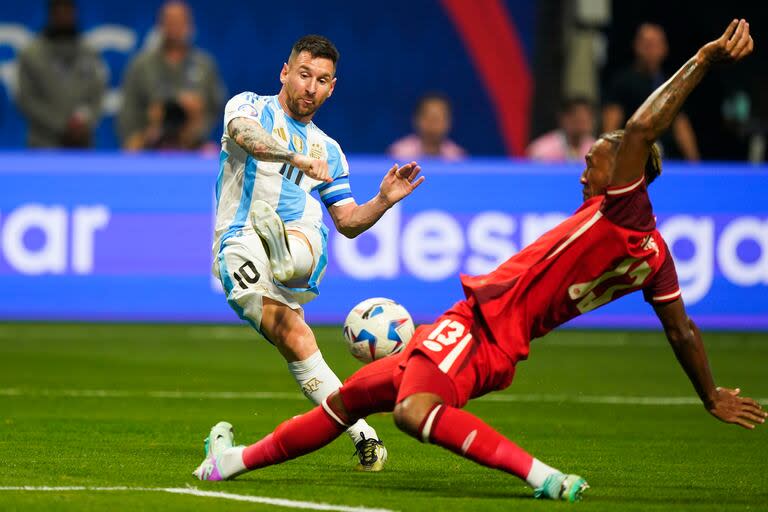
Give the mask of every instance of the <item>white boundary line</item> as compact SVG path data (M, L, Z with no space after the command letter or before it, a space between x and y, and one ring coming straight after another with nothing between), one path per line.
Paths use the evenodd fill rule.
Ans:
M571 403L597 405L646 405L659 406L682 405L692 405L701 404L700 400L695 397L627 396L593 396L546 394L501 394L484 396L483 400L491 402L546 403Z
M0 388L0 397L45 397L68 398L141 398L240 400L267 399L307 401L302 394L290 392L225 392L143 391L84 389L45 389L35 390L15 388ZM644 405L659 406L682 405L698 405L702 403L696 396L639 396L593 395L535 394L503 393L484 396L479 400L491 402L526 403L532 402L545 403L570 403L600 405ZM758 402L768 403L768 398L756 398Z
M129 491L152 492L160 492L174 494L224 499L236 501L265 504L282 507L312 510L347 512L395 512L389 509L361 507L355 507L340 505L266 497L251 495L244 495L224 492L200 490L194 487L184 488L153 488L120 486L112 487L71 486L67 487L54 486L50 487L46 486L10 486L8 487L0 487L0 491L54 492L71 492L75 491L96 492L108 492L113 491L122 492Z
M307 400L302 394L291 392L206 392L184 391L152 391L85 389L38 389L0 388L0 396L39 397L97 398L151 398L174 399L273 399L296 400Z

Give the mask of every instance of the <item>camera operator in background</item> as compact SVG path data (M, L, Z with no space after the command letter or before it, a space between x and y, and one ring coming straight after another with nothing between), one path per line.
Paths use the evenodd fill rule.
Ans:
M123 102L118 118L118 130L123 148L128 150L163 149L196 150L200 148L206 141L220 110L223 106L224 88L213 60L209 55L191 44L193 30L192 15L188 6L183 2L172 0L162 5L159 15L160 44L142 52L129 64L123 83Z

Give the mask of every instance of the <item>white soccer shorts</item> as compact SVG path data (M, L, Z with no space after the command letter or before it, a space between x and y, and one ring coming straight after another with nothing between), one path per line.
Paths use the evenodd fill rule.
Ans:
M225 241L214 261L213 270L214 276L220 279L226 293L228 302L241 318L249 322L260 333L260 329L263 307L262 297L267 297L296 310L303 316L302 304L310 301L315 295L308 292L296 291L282 285L274 279L265 248L259 236L252 231L244 235L230 238ZM314 259L317 266L322 249L320 234L315 231L288 224L285 229L299 230L305 235L312 245Z

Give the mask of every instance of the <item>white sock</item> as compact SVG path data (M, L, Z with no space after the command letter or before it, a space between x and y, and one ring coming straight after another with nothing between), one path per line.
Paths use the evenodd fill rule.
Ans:
M549 475L562 473L559 471L551 467L537 459L533 457L533 463L526 479L527 483L533 488L535 489L543 486L544 482Z
M314 260L312 252L306 241L298 236L288 234L289 249L294 265L294 273L291 280L301 279L305 279L310 276L314 265Z
M242 455L245 448L245 446L239 446L235 447L227 448L217 459L219 470L223 478L231 478L247 471L247 469L243 461Z
M304 394L314 403L318 405L329 395L341 387L341 382L324 360L319 350L305 360L288 363L289 369ZM352 438L353 444L361 440L361 433L366 439L371 438L379 439L373 428L368 425L364 420L359 420L347 430L348 435Z

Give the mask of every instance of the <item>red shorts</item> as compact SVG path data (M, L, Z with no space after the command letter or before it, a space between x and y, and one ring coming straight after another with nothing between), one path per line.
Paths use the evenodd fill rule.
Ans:
M470 398L481 396L491 391L503 389L511 384L515 368L514 362L494 343L488 341L481 326L476 325L472 308L467 301L460 301L432 324L419 327L414 334L395 373L395 380L398 390L396 403L415 393L426 392L437 394L448 404L455 407L463 407Z
M494 343L487 341L480 326L475 325L471 306L465 300L456 304L433 324L421 326L417 329L404 352L366 365L347 379L340 390L341 399L347 411L356 419L377 412L391 412L397 403L416 393L430 393L439 395L445 404L455 407L463 407L469 399L481 396L491 391L504 389L512 382L516 364Z

